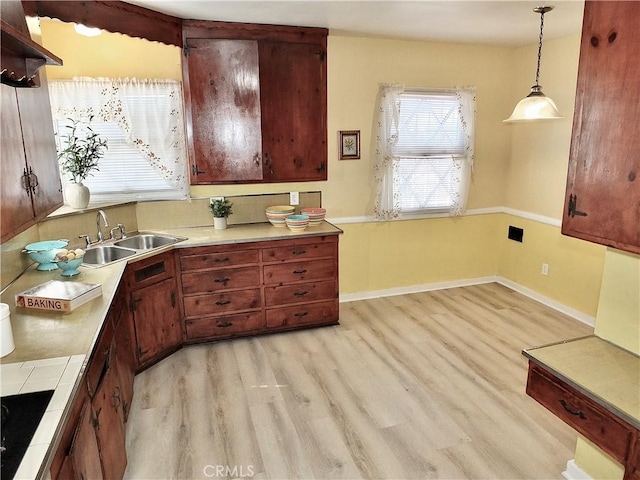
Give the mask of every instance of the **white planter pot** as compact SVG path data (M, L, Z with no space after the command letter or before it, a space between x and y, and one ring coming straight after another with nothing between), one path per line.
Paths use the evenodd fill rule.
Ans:
M226 229L227 227L227 218L225 217L214 217L214 229Z
M65 197L68 204L71 208L78 209L83 209L87 207L89 203L90 197L90 193L89 188L85 186L81 183L70 183L65 189Z

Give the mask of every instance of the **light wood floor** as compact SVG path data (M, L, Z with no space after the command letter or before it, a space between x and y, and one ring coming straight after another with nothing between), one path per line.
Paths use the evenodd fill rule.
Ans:
M577 434L525 394L527 360L520 354L523 348L590 334L593 329L495 283L468 287L345 303L341 304L341 325L188 347L135 377L135 396L127 429L128 479L207 478L425 479L430 478L457 479L559 479L568 459L573 458Z

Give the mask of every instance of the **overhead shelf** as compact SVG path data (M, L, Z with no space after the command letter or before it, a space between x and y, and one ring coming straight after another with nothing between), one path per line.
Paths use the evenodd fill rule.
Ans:
M0 19L1 33L1 82L14 87L35 87L39 86L37 75L39 69L45 65L55 65L59 66L63 64L62 60L18 30Z

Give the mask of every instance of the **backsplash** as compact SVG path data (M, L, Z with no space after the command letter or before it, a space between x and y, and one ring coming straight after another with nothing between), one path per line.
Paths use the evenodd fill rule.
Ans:
M0 288L4 288L32 263L22 251L27 244L42 240L68 239L71 246L83 246L83 241L77 237L82 234L88 234L94 241L96 237L96 207L81 211L74 211L64 206L44 221L0 245ZM123 224L128 232L141 231L152 231L156 229L194 227L213 225L213 217L209 208L209 197L178 201L154 201L102 207L108 217L110 227L101 227L106 239L109 234L109 229L119 223ZM228 225L234 225L267 222L264 210L270 205L289 205L289 193L225 196L233 205L233 213L228 219ZM322 207L321 191L312 192L300 192L296 212L305 207Z
M204 198L193 198L187 201L144 202L137 205L138 226L141 231L165 228L169 226L178 228L187 227L195 227L213 225L213 219L209 206L209 197ZM232 209L233 213L228 219L228 225L234 225L256 223L266 223L265 208L274 205L289 205L289 193L277 193L275 194L261 194L251 195L225 196L233 205ZM297 212L302 207L321 207L321 191L300 192L299 197L300 203L296 208Z

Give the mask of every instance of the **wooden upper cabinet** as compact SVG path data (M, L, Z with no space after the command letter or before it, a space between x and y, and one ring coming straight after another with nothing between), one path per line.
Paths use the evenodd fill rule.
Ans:
M640 2L616 1L605 2L587 1L585 5L572 138L562 230L564 234L635 253L640 253L640 149L637 144L640 131L640 39Z
M326 110L327 103L325 58L326 50L314 44L301 44L277 42L260 42L260 77L264 166L264 179L272 182L327 180Z
M192 184L205 184L218 182L262 180L260 112L260 92L258 62L258 46L256 41L216 39L186 39L186 60L189 89L185 92L191 123L189 142Z
M183 32L185 57L183 67L191 184L251 183L269 182L314 181L327 179L327 154L326 29L186 21Z

